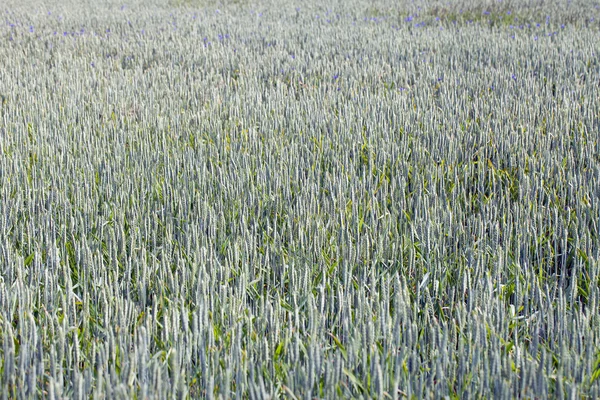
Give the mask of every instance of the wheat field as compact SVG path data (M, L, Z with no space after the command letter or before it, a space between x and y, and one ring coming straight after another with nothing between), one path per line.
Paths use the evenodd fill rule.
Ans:
M130 2L30 1L4 0L0 7L0 395L4 399L198 399L356 399L600 398L599 260L600 256L600 3L590 0L568 1L297 1L135 0Z

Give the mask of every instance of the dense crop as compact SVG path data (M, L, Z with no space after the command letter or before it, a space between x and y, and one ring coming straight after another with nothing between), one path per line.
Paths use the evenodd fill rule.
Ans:
M164 4L64 3L53 7L10 1L0 6L0 388L3 398L199 398L434 398L600 397L600 386L594 375L600 347L600 235L600 115L599 6L591 0L552 5L536 2L424 2L370 1L261 3L173 0Z

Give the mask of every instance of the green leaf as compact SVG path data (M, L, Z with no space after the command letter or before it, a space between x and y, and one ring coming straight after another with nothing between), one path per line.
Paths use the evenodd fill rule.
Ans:
M334 342L338 348L340 350L345 361L347 361L347 352L345 348L339 339L332 333L328 333L332 338Z
M35 253L32 253L25 259L24 264L26 267L30 265L33 261L34 259Z
M284 353L285 341L286 340L282 340L279 344L275 351L274 356L274 360L277 362L283 354Z
M362 383L352 372L345 368L343 368L343 370L344 374L348 377L356 389L362 393L364 393L364 387Z
M597 357L593 371L590 379L590 383L593 383L600 378L600 352L598 352Z

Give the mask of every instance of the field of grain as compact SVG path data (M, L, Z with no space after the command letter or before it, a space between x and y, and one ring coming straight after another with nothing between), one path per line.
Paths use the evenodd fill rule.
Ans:
M257 399L600 398L600 373L600 3L596 1L357 1L135 0L131 2L6 0L0 6L0 398L148 399L213 398Z

